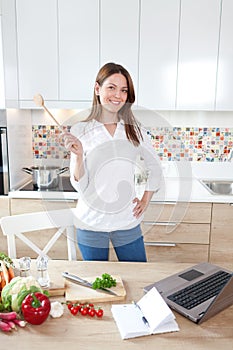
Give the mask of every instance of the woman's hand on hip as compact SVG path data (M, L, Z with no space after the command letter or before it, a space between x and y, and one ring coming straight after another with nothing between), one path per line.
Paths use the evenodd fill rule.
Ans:
M133 203L137 203L136 204L133 210L133 215L137 218L139 218L144 212L147 208L148 204L146 201L140 200L136 197L135 199L134 197Z
M67 150L72 152L76 155L78 156L82 156L83 154L83 149L82 144L79 139L70 133L68 132L64 132L62 135L62 136L64 140L64 144Z

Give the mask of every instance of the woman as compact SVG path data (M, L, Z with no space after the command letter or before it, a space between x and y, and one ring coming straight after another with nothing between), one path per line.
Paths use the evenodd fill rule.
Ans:
M80 122L71 127L71 133L64 134L65 146L71 153L70 171L72 186L81 194L78 201L76 214L77 220L77 238L79 247L84 260L108 260L109 248L109 242L111 241L119 261L146 261L146 256L140 222L154 192L158 190L160 178L160 167L146 130L140 127L133 114L131 108L135 100L135 94L132 80L127 70L119 64L107 63L100 69L95 82L92 108L89 116L84 122ZM146 189L141 199L136 197L135 190L134 175L137 161L139 157L143 157L148 175Z

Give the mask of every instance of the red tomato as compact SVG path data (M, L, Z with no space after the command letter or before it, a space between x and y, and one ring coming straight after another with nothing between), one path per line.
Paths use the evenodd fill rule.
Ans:
M67 306L69 310L73 307L73 304L72 303L68 303Z
M94 312L96 312L96 316L100 318L103 316L103 309L99 309Z
M76 315L78 312L78 308L74 306L72 306L70 310L70 311L72 315Z
M88 308L86 307L81 307L80 312L83 316L86 316L88 312Z
M89 307L88 314L89 316L94 317L95 315L95 310L92 306L90 309Z

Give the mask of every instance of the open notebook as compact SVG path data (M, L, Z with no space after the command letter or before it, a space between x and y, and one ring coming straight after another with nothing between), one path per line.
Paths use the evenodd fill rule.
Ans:
M126 339L160 333L179 331L179 328L174 315L170 309L164 301L160 294L155 287L146 294L136 303L126 304L113 304L111 309L112 313L121 335L122 339Z

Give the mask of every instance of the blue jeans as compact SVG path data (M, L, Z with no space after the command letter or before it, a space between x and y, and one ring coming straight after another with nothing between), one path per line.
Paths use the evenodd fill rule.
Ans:
M108 261L109 255L109 245L110 240L114 248L116 254L119 261L124 261L145 262L147 261L144 243L141 229L140 225L128 230L120 230L109 232L102 232L85 230L81 229L77 229L77 237L78 245L84 260Z

